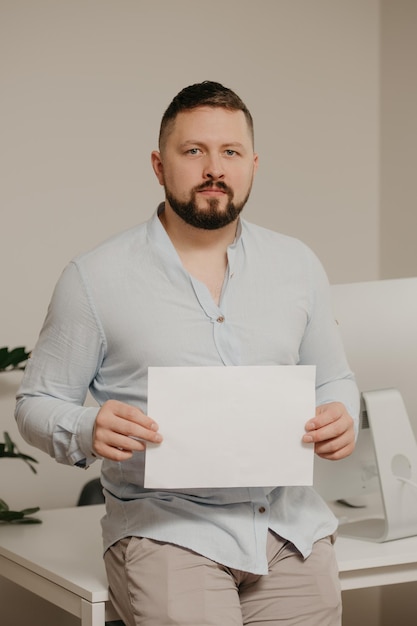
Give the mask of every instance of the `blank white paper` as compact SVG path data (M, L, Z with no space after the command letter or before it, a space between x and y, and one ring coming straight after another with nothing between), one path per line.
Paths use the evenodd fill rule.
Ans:
M159 425L159 430L165 440L159 445L147 444L144 484L145 488L172 489L305 485L313 485L313 444L302 444L305 423L315 415L315 366L229 366L225 367L150 367L148 385L148 413Z

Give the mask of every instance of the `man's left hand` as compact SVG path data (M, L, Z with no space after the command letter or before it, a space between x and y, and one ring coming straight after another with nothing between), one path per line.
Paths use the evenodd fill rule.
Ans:
M338 402L333 402L317 407L315 417L307 422L305 427L306 433L303 438L303 443L314 443L314 448L315 452L319 457L332 460L338 460L346 457L353 452L355 445L354 422L343 404Z

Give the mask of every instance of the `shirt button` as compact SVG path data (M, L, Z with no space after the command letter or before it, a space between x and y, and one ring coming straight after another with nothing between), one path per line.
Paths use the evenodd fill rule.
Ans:
M261 506L261 508L260 506L258 510L261 514L265 513L266 509L265 507Z
M219 316L216 321L219 323L223 323L225 320L224 316Z

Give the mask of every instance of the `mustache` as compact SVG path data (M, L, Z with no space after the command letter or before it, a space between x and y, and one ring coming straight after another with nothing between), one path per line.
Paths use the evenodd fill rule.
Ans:
M216 188L221 190L229 194L233 194L231 188L222 181L217 181L215 182L211 181L207 181L194 189L195 192L199 192L208 189Z

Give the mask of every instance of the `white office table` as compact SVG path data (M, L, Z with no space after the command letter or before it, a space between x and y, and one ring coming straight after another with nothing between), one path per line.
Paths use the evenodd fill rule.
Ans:
M89 506L43 511L37 515L43 520L43 524L23 526L0 525L0 575L80 618L82 626L103 626L106 620L118 619L108 599L107 584L103 560L100 520L104 512L104 505ZM340 537L335 541L342 589L347 590L398 583L417 581L417 536L380 544Z
M104 513L104 505L89 506L41 511L37 515L44 523L36 525L0 525L0 575L80 618L82 626L102 626L106 620L118 619L108 599L107 581L102 556L102 542L100 520Z

